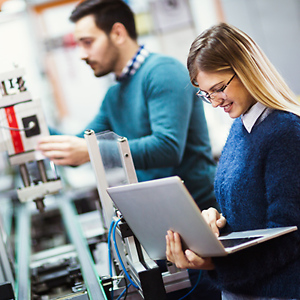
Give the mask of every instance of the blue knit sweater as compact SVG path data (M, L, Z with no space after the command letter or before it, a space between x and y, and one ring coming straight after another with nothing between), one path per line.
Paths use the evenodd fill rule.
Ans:
M213 185L216 166L212 156L207 127L202 101L197 98L195 88L191 85L186 68L174 58L152 53L147 57L145 61L133 76L114 85L109 89L95 118L84 128L92 129L96 132L110 130L128 139L131 152L139 181L161 178L176 175L180 176L184 181L186 186L201 209L216 205ZM83 136L83 132L78 136Z
M216 271L210 273L219 287L235 293L258 296L282 298L300 298L300 118L293 114L276 110L263 121L254 127L250 134L244 127L240 118L235 120L222 153L215 179L215 193L223 214L227 217L227 223L226 230L233 231L295 225L299 227L297 231L228 256L214 259Z

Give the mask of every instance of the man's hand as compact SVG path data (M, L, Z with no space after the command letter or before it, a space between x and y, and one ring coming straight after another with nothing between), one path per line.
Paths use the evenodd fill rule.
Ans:
M210 208L206 210L201 211L204 218L213 231L216 235L217 236L219 236L219 228L223 228L226 224L226 220L224 216L218 212L215 208Z
M174 263L178 268L185 269L193 269L212 270L215 268L211 258L203 258L197 255L193 252L191 250L187 250L183 252L180 238L179 234L175 232L175 233L169 230L166 236L166 254L167 260Z
M85 163L89 161L89 156L86 141L82 138L74 136L60 135L52 135L41 138L36 149L41 151L44 156L48 158L52 161L57 165L66 165L77 166Z

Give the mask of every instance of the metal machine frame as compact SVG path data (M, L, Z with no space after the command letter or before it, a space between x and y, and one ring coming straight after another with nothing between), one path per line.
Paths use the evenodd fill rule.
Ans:
M6 250L5 237L0 235L0 291L11 289L17 299L30 299L32 294L36 292L42 281L32 282L34 286L29 284L33 278L30 272L44 266L42 261L30 261L36 253L32 255L31 246L32 206L34 202L39 211L46 214L44 202L46 195L57 193L62 187L61 181L52 162L48 160L35 148L39 138L49 134L41 106L39 100L32 100L30 94L27 90L23 78L25 70L16 66L13 70L0 74L0 151L6 151L11 165L18 166L24 187L17 189L16 226L16 268L10 265L9 257L4 255ZM102 158L95 133L91 130L85 132L85 137L93 169L96 177L98 192L100 199L101 213L105 229L109 228L112 221L118 220L115 237L118 248L122 249L120 259L113 246L111 250L115 275L121 273L122 269L118 267L124 262L131 279L138 288L129 287L130 299L165 300L168 292L190 287L190 283L187 271L179 270L173 265L168 266L168 271L162 274L157 264L151 260L124 220L120 221L119 215L106 191L108 184ZM119 297L127 286L126 281L121 279L117 284L111 277L107 286L103 278L108 274L98 274L89 249L76 220L76 212L71 199L63 199L60 195L55 197L55 206L61 216L70 241L79 263L74 270L70 270L70 279L77 277L80 270L84 284L82 291L76 284L74 295L69 299L92 300L113 300L109 291L113 289L114 297ZM117 155L120 159L122 167L128 184L138 182L127 139L123 137L117 137ZM6 282L11 285L7 287L3 286ZM38 268L33 268L32 263ZM100 281L99 275L103 276Z
M118 227L118 245L125 247L125 251L122 251L123 255L122 260L126 262L126 267L132 279L140 289L138 291L141 297L147 300L162 300L166 299L166 293L189 287L191 286L187 271L178 269L172 264L168 266L168 271L162 274L158 266L155 261L151 260L130 229L125 220L122 219ZM106 172L100 152L101 145L98 143L96 133L92 130L86 130L84 137L87 143L90 159L96 178L98 191L100 198L104 223L108 229L111 221L117 218L117 211L106 191L108 184L106 177ZM138 182L128 142L125 137L118 137L117 141L118 145L119 153L123 168L126 174L128 184L134 183ZM118 261L117 255L114 254L114 259ZM117 289L118 287L113 287Z
M25 82L23 78L25 74L25 69L16 66L10 70L0 74L0 151L7 151L10 164L13 166L19 166L21 176L24 186L17 190L18 197L21 202L34 201L39 210L43 212L44 206L44 196L58 192L62 187L60 179L56 172L54 164L45 158L40 152L35 149L38 140L41 136L50 135L39 100L33 100L30 93L25 86ZM33 178L28 171L29 163L36 162L39 175L38 178ZM45 167L48 166L53 174L49 179L49 170Z
M15 225L13 234L8 233L3 226L1 216L6 213L0 210L0 295L0 299L13 299L28 300L39 296L43 297L44 290L51 290L51 295L57 299L102 300L107 299L87 242L87 238L83 234L73 200L66 196L51 196L62 188L62 183L56 171L54 164L35 149L39 138L50 134L44 116L40 102L32 99L30 94L27 90L23 78L26 71L22 68L16 67L11 70L0 74L0 151L6 151L8 155L8 160L12 166L18 166L23 187L18 188L16 195L12 194L8 197L13 207L10 223ZM34 213L43 218L52 210L60 216L66 230L66 244L56 249L42 249L46 251L32 253L32 218ZM14 249L9 249L7 236L15 238ZM62 255L66 264L60 265ZM46 230L41 233L43 239L47 234ZM45 195L52 195L46 199ZM52 260L54 252L56 256ZM47 203L47 208L43 202ZM34 206L38 208L38 213ZM3 196L1 200L3 205ZM19 201L15 201L17 197Z

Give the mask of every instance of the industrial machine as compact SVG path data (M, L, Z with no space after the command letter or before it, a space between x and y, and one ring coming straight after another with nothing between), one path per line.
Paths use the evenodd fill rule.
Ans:
M89 196L88 191L84 196L84 201L80 201L77 194L58 193L62 188L62 182L53 163L44 157L40 152L35 149L39 138L49 134L40 101L32 99L31 95L26 87L24 77L25 69L15 66L0 74L0 150L11 167L18 169L14 181L22 181L17 189L7 190L1 190L0 205L0 300L18 299L23 300L60 299L101 300L106 298L92 253L105 234L95 203L98 199L95 195ZM90 231L86 229L91 227L90 220L94 224Z
M95 134L94 130L87 130L85 134L90 158L97 181L97 185L100 198L102 215L105 227L110 229L108 235L108 245L114 244L114 248L108 246L108 249L111 253L111 263L115 263L110 270L110 276L113 277L117 274L122 273L124 278L130 283L127 285L122 281L118 283L114 283L110 289L113 295L119 295L121 290L123 292L127 291L131 295L131 299L162 300L167 299L167 293L186 288L191 286L187 271L178 269L175 265L165 262L166 271L162 272L157 263L150 258L129 227L119 211L115 208L109 196L106 191L107 187L125 184L137 183L137 178L128 142L125 137L121 137L110 131ZM109 293L107 296L113 298Z
M106 191L107 186L136 183L137 179L127 139L110 132L96 134L91 130L86 131L85 136L98 189L78 191L74 190L61 192L62 182L53 163L35 149L39 138L49 134L40 102L32 99L25 85L23 68L15 67L10 70L0 74L0 151L6 153L10 165L18 168L23 186L6 192L1 191L0 204L0 300L18 299L23 300L69 299L84 300L99 300L128 299L165 300L169 292L191 287L187 271L177 269L173 264L166 264L166 270L162 271L156 262L150 259L120 213L114 206Z
M21 202L34 201L37 207L42 212L44 208L44 204L43 200L46 195L58 192L62 187L61 181L57 174L54 164L44 158L40 152L35 150L36 145L39 138L49 134L42 109L39 100L33 100L29 91L27 91L23 77L25 74L25 69L16 66L12 69L0 74L0 151L7 151L9 161L12 166L19 166L20 172L24 186L17 189L18 197Z

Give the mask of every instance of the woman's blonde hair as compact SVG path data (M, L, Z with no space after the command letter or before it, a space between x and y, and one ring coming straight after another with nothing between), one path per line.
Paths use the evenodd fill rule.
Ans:
M232 70L236 74L250 94L258 101L268 107L291 112L300 116L300 106L294 94L257 44L245 33L233 26L225 23L220 23L205 31L197 37L191 45L187 63L191 81L193 85L197 86L196 79L199 71L208 72L226 72Z

